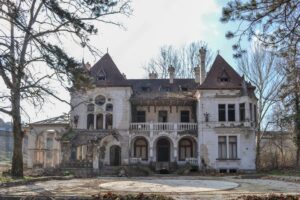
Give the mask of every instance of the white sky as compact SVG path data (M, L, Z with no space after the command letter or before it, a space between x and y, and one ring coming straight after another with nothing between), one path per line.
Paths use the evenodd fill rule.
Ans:
M92 38L92 43L104 53L109 49L108 51L119 68L121 72L124 72L128 78L142 78L146 76L146 72L142 68L149 59L155 56L158 52L160 47L164 45L173 45L178 46L195 41L205 41L213 51L220 50L220 54L235 68L235 63L232 57L232 47L233 41L230 41L225 38L225 33L234 26L220 23L220 18L224 1L220 0L132 0L131 4L133 11L132 16L128 17L122 17L121 20L127 30L111 25L101 24L98 35ZM46 104L41 112L28 107L28 112L30 118L23 116L25 122L31 121L31 122L44 119L62 114L64 112L69 112L69 105L52 100L52 103ZM75 52L71 40L66 42L66 50L70 51L76 58L81 59L85 54L85 60L93 64L101 57L96 59L83 53L81 48L77 47ZM63 90L57 86L59 95L65 99L69 99L68 92ZM10 118L0 113L0 118L4 118L7 122Z

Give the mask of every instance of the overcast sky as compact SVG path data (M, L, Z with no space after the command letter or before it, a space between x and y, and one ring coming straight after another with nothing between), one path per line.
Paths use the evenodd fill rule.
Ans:
M144 78L146 74L143 67L150 58L156 56L161 46L166 45L171 45L180 46L195 41L205 41L213 51L220 51L220 54L235 68L235 62L232 56L232 47L233 41L226 40L225 34L230 28L234 27L234 24L221 24L220 19L222 8L225 4L223 0L136 0L132 0L131 4L133 11L132 15L128 18L124 17L120 19L126 29L121 29L118 27L110 25L100 25L98 35L92 38L92 43L105 54L107 50L121 71L126 74L127 78ZM65 112L69 112L69 105L52 100L52 102L44 106L43 110L34 110L28 106L28 114L31 118L24 116L23 119L26 122L31 122L57 116ZM75 51L73 45L68 45L71 41L67 41L66 49L72 52L79 60L83 57L93 65L100 57L95 59L85 53L80 47ZM65 99L69 99L68 92L64 91L57 86L59 95ZM7 121L11 119L0 112L0 118L4 118Z

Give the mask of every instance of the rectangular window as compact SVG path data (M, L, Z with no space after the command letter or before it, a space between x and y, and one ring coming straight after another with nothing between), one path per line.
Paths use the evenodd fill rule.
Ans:
M237 136L229 136L229 159L237 159Z
M144 111L137 111L137 122L142 123L146 122L146 112Z
M219 159L227 159L227 143L226 138L227 140L226 136L219 136L218 139L218 155Z
M190 112L188 111L181 111L181 122L186 123L190 122Z
M257 123L257 107L254 103L254 120L256 126Z
M235 104L228 104L228 121L235 121Z
M226 111L225 104L219 104L218 107L219 121L226 121Z
M252 103L249 103L249 108L250 116L250 120L251 122L253 120L253 116L252 112L253 114L252 109Z
M245 103L241 103L240 105L239 103L239 111L240 117L240 121L243 122L245 121Z
M158 122L162 122L163 123L167 122L167 111L159 111L158 114Z

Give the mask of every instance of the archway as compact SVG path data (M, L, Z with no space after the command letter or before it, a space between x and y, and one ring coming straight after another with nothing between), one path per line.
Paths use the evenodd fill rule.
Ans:
M162 138L158 139L156 146L156 154L157 162L169 162L170 160L170 143L168 139L166 138Z
M121 165L121 147L117 146L118 145L114 145L110 147L110 165L113 166L117 166Z

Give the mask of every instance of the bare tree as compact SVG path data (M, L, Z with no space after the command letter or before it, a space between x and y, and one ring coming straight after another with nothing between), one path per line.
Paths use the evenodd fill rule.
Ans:
M258 43L254 43L252 50L248 53L241 56L237 61L240 72L244 74L245 78L249 81L256 87L255 94L258 99L257 110L257 139L256 160L256 164L258 168L260 165L260 145L263 134L261 133L265 132L268 127L269 123L266 122L266 117L269 112L271 108L278 100L278 95L281 85L283 81L283 77L279 74L277 69L280 65L280 60L274 53L269 51L265 49Z
M89 40L89 36L97 33L97 29L94 23L99 22L120 25L119 23L112 21L111 15L119 14L123 14L127 15L131 12L128 1L102 0L75 0L69 1L47 0L0 0L0 76L8 90L1 91L0 98L3 102L9 102L0 106L0 111L12 117L13 124L14 148L12 163L12 176L17 177L23 177L23 171L22 142L24 134L21 125L21 111L26 109L21 106L21 101L27 101L31 103L35 106L44 102L47 95L68 103L55 94L55 90L51 90L49 86L50 82L55 79L62 82L68 81L69 84L62 84L67 87L73 82L73 87L79 88L89 82L82 65L64 51L64 39L69 38L73 38L75 44L84 46L89 49L91 53L97 53L97 49L90 45ZM41 73L41 71L46 71L48 68L48 73Z
M171 64L175 69L175 76L178 78L190 78L194 77L194 69L199 63L199 48L203 47L207 48L207 44L201 41L199 42L193 42L189 44L182 46L177 49L171 45L161 47L158 55L150 60L144 69L149 73L153 72L157 73L160 78L166 78L169 76L168 72L168 68ZM206 61L206 66L208 66L212 63L213 54L212 50L207 49Z

